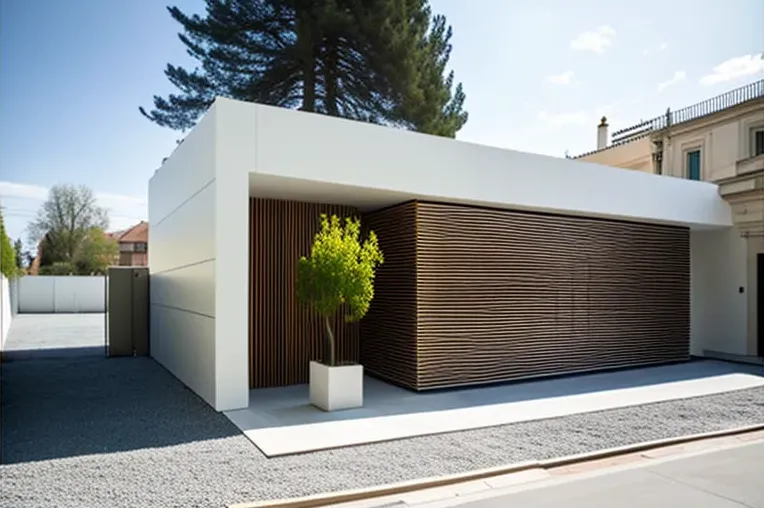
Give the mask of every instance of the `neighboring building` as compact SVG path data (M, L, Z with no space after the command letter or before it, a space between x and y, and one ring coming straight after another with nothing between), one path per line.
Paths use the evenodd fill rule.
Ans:
M111 238L115 240L119 243L119 256L115 264L122 266L148 266L148 234L149 226L147 221L142 221L128 229L106 234Z
M730 297L730 305L736 306L739 317L731 326L746 328L746 340L736 344L732 351L710 343L711 348L742 355L764 355L764 312L760 311L764 297L764 79L677 111L670 110L660 117L614 132L612 145L607 145L607 126L604 120L598 127L598 150L574 158L580 161L593 162L685 179L711 182L718 185L720 195L731 205L734 223L739 237L732 247L736 262L718 275L737 282L737 294ZM719 341L726 332L718 329Z
M219 411L248 407L250 388L306 383L310 359L320 359L324 344L322 324L295 301L294 280L298 257L309 253L320 212L358 216L376 232L386 260L375 276L375 299L361 324L335 322L339 361L361 362L367 372L415 391L593 370L686 360L713 347L734 351L745 335L736 322L745 315L725 303L739 283L723 276L735 260L731 250L732 212L714 185L468 143L320 115L219 98L149 181L151 355Z

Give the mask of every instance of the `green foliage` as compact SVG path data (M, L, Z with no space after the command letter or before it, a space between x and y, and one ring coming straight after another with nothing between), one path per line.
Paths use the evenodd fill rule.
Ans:
M39 271L39 275L56 275L60 276L67 275L75 275L75 268L72 263L68 262L56 262L52 264L40 267Z
M106 211L97 205L94 194L91 189L83 186L58 185L51 188L48 200L41 206L36 218L29 226L30 243L36 244L42 240L42 252L40 273L45 274L52 271L58 274L77 274L86 275L104 272L113 261L118 252L118 244L113 240L105 238L104 233L109 223Z
M75 255L74 262L74 266L75 272L79 275L103 275L107 273L109 266L113 265L115 259L119 253L119 246L117 241L106 237L104 231L97 227L93 227L88 232L86 239Z
M23 244L21 239L17 239L13 245L15 256L15 264L17 269L21 270L23 267Z
M0 210L0 271L6 278L13 278L18 275L18 271L16 267L16 254L9 238L6 232L4 224L4 220Z
M453 73L444 74L450 54L451 29L443 16L433 17L427 0L206 0L206 16L186 15L176 7L169 8L170 15L183 27L180 38L199 65L192 71L169 64L164 73L180 93L164 97L154 96L154 109L149 113L139 107L142 114L158 125L183 130L190 129L218 96L315 112L453 137L468 119L463 109L464 94L459 84L452 95Z
M356 321L364 317L368 310L374 295L373 283L376 267L384 261L375 233L370 231L367 239L361 242L361 231L360 220L347 218L343 222L339 217L322 214L320 218L320 228L315 237L309 258L304 256L298 261L296 287L298 300L314 309L318 315L324 318L330 350L330 365L336 364L333 332L328 319L344 308L348 311L345 317L345 321Z

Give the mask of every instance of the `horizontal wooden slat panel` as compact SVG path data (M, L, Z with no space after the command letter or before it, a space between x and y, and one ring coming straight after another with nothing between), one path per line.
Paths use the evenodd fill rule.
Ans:
M367 371L397 384L411 388L417 388L416 329L416 259L415 204L411 202L364 215L363 220L365 230L371 229L376 233L385 259L384 263L378 268L375 279L375 295L367 315L361 322L361 361Z
M308 379L309 360L322 360L328 355L322 323L315 314L296 301L295 292L295 278L298 259L304 255L309 255L312 243L319 226L320 213L335 214L342 217L359 215L353 207L255 198L250 201L250 357L250 386L258 388L306 383ZM333 321L337 346L338 361L358 362L359 356L358 346L359 324L346 324L339 314Z
M681 228L418 202L417 246L418 314L417 334L419 374L417 388L421 389L489 382L580 371L683 360L689 357L689 231Z

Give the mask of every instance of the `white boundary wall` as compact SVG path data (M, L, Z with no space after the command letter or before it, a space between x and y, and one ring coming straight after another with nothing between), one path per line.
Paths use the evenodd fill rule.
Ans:
M24 276L19 279L17 283L18 313L100 313L105 312L105 292L106 276Z
M13 318L10 290L10 281L0 274L0 350L2 350Z

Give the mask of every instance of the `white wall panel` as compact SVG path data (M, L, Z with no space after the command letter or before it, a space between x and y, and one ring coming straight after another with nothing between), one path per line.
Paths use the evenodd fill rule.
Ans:
M20 278L17 283L18 312L25 313L94 313L105 312L105 277L101 276L26 276Z
M215 395L214 348L215 340L214 333L215 319L190 312L151 304L150 334L151 340L151 355L174 375L211 405L215 407Z
M165 162L153 175L149 183L149 203L150 241L153 249L153 241L154 227L183 203L214 179L215 167L214 163L215 157L214 145L215 131L215 105L204 116Z
M19 283L19 313L53 313L55 309L55 292L54 285L56 277L50 276L27 276L22 278Z
M209 403L215 407L215 218L216 214L215 149L215 108L213 106L149 181L149 213L150 233L149 264L151 276L150 288L151 352L153 357Z
M152 274L164 272L215 258L215 188L216 182L212 181L207 184L197 193L157 224L150 223L151 233L149 255L149 264Z
M215 283L215 260L210 260L160 273L152 274L150 286L151 303L185 310L215 318L215 293L212 289Z
M745 239L741 238L738 231L731 229L716 231L691 231L691 354L701 356L705 350L729 354L742 355L747 354L747 293L740 293L739 288L743 287L746 292L756 288L746 288L746 248Z
M96 313L105 311L105 276L63 276L61 277L53 277L54 281L53 287L54 291L54 312L59 313Z

